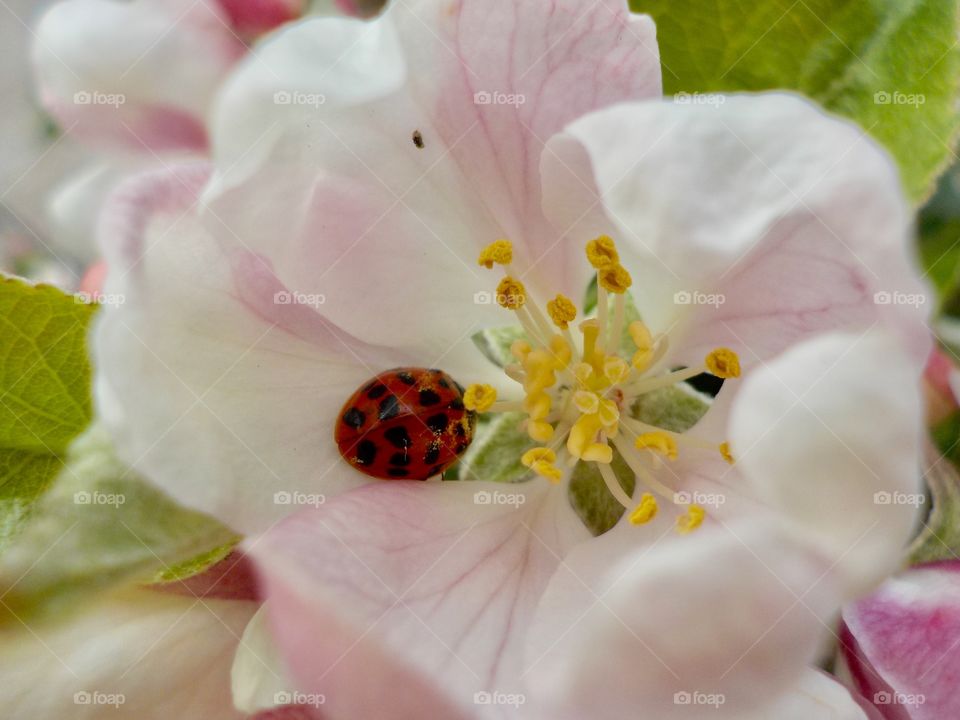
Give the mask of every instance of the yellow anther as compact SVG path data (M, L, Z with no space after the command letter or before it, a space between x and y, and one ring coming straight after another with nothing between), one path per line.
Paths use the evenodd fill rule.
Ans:
M732 350L725 348L718 348L713 351L706 357L705 362L707 370L715 376L723 379L739 377L741 370L737 354Z
M554 427L549 423L539 420L530 420L527 425L527 433L530 438L538 442L548 442L553 438L554 432Z
M569 323L575 319L577 314L576 307L573 302L562 294L558 294L555 299L547 302L547 311L554 324L561 329L565 330L569 327Z
M502 279L498 285L497 290L497 300L498 304L507 309L514 310L520 309L526 303L526 294L524 285L518 280L507 276Z
M635 443L636 448L642 450L650 450L671 460L675 460L678 456L678 451L676 442L673 437L664 432L648 432L640 435L636 438Z
M463 398L464 407L468 410L479 412L485 412L490 409L497 397L497 392L491 385L483 384L471 384L464 393Z
M599 420L604 428L613 427L619 422L620 416L620 412L615 402L608 399L604 399L600 401L598 413Z
M567 449L573 457L580 459L588 447L595 442L598 434L602 426L600 419L596 414L583 414L573 425L567 437Z
M478 260L478 264L484 266L489 269L492 269L494 264L507 265L512 262L513 256L513 248L512 243L508 240L502 239L494 242L483 249L480 254Z
M630 368L626 361L618 356L608 356L604 362L604 373L608 380L614 385L623 381L630 372Z
M574 368L574 377L582 384L587 384L594 372L592 365L585 363L578 363Z
M600 398L593 392L581 390L574 393L573 400L574 404L581 413L594 414L598 412L600 408Z
M529 415L532 420L541 420L547 417L550 411L552 404L552 400L550 395L543 391L537 391L526 396L523 401L523 408Z
M658 510L658 506L655 497L649 493L644 493L641 498L640 502L630 515L629 520L632 524L637 525L645 524L654 518Z
M591 443L584 451L581 459L590 462L596 462L606 464L612 463L613 452L611 446L605 443Z
M555 483L560 481L562 474L559 468L555 466L556 459L556 455L554 451L548 448L538 447L527 451L521 458L521 463L525 466L531 469L539 475Z
M552 449L544 447L535 447L525 452L521 457L521 463L527 467L532 467L534 463L542 461L553 463L556 461L556 454Z
M647 350L637 350L632 357L631 362L633 367L642 372L648 369L652 363L654 357L654 353L652 349Z
M572 358L572 351L570 346L566 339L560 335L554 335L550 341L550 347L552 352L555 365L559 370L568 366Z
M619 263L619 256L614 242L609 236L600 236L586 244L586 253L588 260L593 267L599 270Z
M724 442L719 445L719 451L724 460L729 464L733 465L735 461L733 456L731 452L729 442Z
M653 346L653 337L650 331L643 321L638 320L631 322L628 326L628 332L636 347L640 350L650 350Z
M521 362L525 360L532 350L531 345L526 340L518 339L511 344L510 351L512 356Z
M551 387L556 383L555 363L552 354L542 349L530 351L524 362L524 368L527 374L524 386L529 395Z
M618 294L624 293L632 284L632 278L625 268L621 265L617 264L602 269L598 271L598 283L605 289L610 292Z
M705 517L705 512L702 507L695 505L691 505L687 507L687 512L677 518L677 529L682 535L693 531L701 525Z

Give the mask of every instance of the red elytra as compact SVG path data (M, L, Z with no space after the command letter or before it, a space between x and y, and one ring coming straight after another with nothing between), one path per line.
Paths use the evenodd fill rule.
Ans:
M423 480L441 473L458 460L472 441L476 423L476 414L465 409L463 403L463 388L442 370L407 367L394 369L381 373L354 392L342 408L335 430L335 440L344 459L361 472L380 479L408 479Z

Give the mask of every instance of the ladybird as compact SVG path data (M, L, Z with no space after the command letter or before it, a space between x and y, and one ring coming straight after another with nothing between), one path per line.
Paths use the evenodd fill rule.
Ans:
M443 472L459 459L472 441L476 425L476 413L466 410L463 403L464 389L445 372L435 369L404 367L383 372L363 385L351 395L341 410L335 429L335 439L340 453L353 467L370 476L382 479L403 479L424 480Z

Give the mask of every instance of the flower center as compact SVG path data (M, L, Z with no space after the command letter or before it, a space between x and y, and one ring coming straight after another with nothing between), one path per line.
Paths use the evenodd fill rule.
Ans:
M717 348L705 358L703 366L662 373L656 368L667 352L668 340L665 334L654 335L640 319L627 323L626 293L633 280L621 264L614 241L603 235L586 244L586 257L596 271L597 289L596 315L579 323L577 340L569 327L578 315L575 304L561 293L545 304L546 314L531 300L513 265L513 247L508 240L498 240L482 250L478 262L489 269L499 264L505 273L497 288L497 303L515 314L528 339L514 342L510 350L515 362L504 367L507 375L523 387L521 399L499 400L492 385L469 385L464 396L465 408L479 412L524 412L523 430L540 445L522 455L522 464L554 484L562 482L562 467L582 462L594 463L612 496L629 512L629 520L637 525L650 521L658 511L658 496L676 509L678 531L689 532L702 525L706 512L699 505L678 503L675 490L656 478L653 471L678 457L681 449L719 452L728 463L734 463L727 443L716 444L642 422L629 412L642 395L677 384L706 372L726 380L740 376L739 358L731 349ZM611 465L616 450L636 477L635 487L644 486L637 501L624 490ZM622 342L625 329L631 342Z

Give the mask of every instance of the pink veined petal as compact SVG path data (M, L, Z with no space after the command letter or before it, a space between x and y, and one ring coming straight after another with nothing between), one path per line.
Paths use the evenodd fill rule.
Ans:
M539 482L512 486L476 482L390 483L367 486L341 496L316 510L303 511L249 544L249 552L257 560L267 593L267 608L282 655L301 690L326 695L323 711L332 718L371 717L389 706L395 718L462 717L475 713L474 693L484 691L516 692L525 630L540 594L568 547L588 537L563 495ZM514 505L482 500L493 496L514 501Z
M295 497L329 496L367 481L365 475L343 466L332 432L346 397L382 369L410 364L410 358L356 341L324 318L310 302L294 302L264 259L237 245L233 238L215 239L200 223L196 202L208 170L201 165L143 175L122 187L109 204L101 232L109 272L103 293L122 299L98 314L92 342L96 365L96 400L124 460L183 504L208 512L240 532L255 532L297 509Z
M331 17L302 23L267 41L228 84L217 108L214 127L217 174L207 198L247 246L272 259L278 276L291 288L337 298L325 311L332 320L369 342L426 347L431 355L444 352L484 326L511 321L488 300L499 278L475 264L481 246L506 235L516 242L519 269L526 280L544 292L562 290L580 296L586 277L578 243L575 271L566 268L568 245L542 218L537 167L544 140L570 119L608 103L660 94L659 73L652 23L628 14L623 3L603 1L586 7L568 0L548 4L532 0L444 3L432 0L411 5L397 2L372 23ZM361 278L365 303L355 302L357 278ZM503 104L500 95L523 97L523 103ZM278 243L277 227L286 228Z
M143 720L243 720L231 703L229 673L240 633L256 609L255 603L209 599L204 601L147 591L128 592L92 607L65 624L40 625L2 636L0 643L0 660L6 680L0 690L4 718L8 720L36 720L40 718Z
M744 718L774 702L795 685L815 656L823 625L840 604L827 560L773 523L749 522L703 528L693 535L661 537L645 550L620 554L621 560L598 577L592 566L604 557L603 537L579 547L565 561L566 571L580 582L580 587L559 572L546 591L531 632L526 672L534 717L619 719L641 710L658 719L695 717ZM643 532L643 528L625 528L617 540L622 545L628 531Z
M858 127L830 116L797 96L770 93L758 95L714 96L714 102L682 104L667 101L627 104L597 112L575 122L549 144L541 169L547 188L547 213L561 226L578 219L589 228L611 231L620 242L644 318L655 331L671 330L674 363L697 364L713 347L726 346L739 352L743 367L764 362L803 338L831 329L863 330L879 320L891 325L921 362L931 345L924 321L931 305L911 254L909 209L891 159ZM570 189L585 188L579 199Z
M115 0L69 0L54 4L39 24L33 55L39 79L41 99L66 132L75 137L102 142L138 152L180 149L203 150L206 146L205 116L214 93L226 73L246 50L241 41L232 33L218 6L206 0L137 0L128 3Z
M871 595L848 606L843 615L847 630L844 657L859 691L873 702L886 720L938 720L960 716L960 700L954 690L960 681L960 665L956 651L960 638L960 562L946 562L917 567L889 580Z

